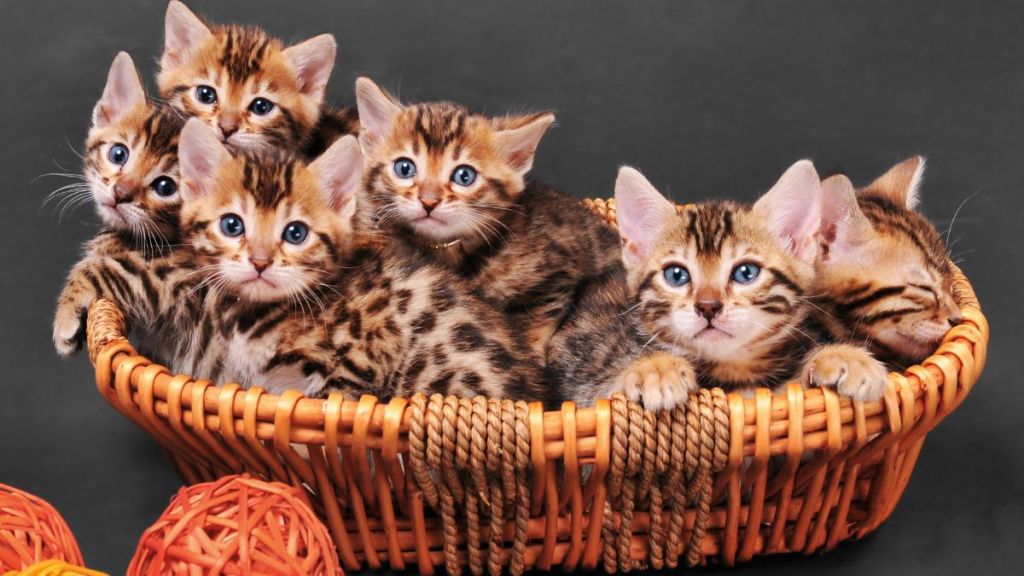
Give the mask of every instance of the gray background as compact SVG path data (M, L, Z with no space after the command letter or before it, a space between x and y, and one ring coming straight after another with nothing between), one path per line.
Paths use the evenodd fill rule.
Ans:
M754 562L736 572L835 573L992 573L1024 563L1024 444L1021 433L1024 316L1018 296L1024 279L1021 238L1024 209L1024 83L1021 3L1002 2L558 2L194 2L191 7L215 20L256 23L291 41L332 31L341 44L329 98L350 104L354 78L367 74L408 100L453 99L490 113L547 108L557 110L559 127L544 138L534 173L577 196L609 196L617 165L634 164L679 201L723 196L751 200L800 157L811 157L825 173L840 166L861 184L912 153L929 155L923 208L944 230L963 201L951 237L992 323L991 357L980 385L962 408L931 435L909 488L894 515L873 537L817 558L791 556ZM124 570L140 534L160 513L179 484L152 441L106 405L94 388L91 368L83 357L61 363L50 345L50 313L64 276L97 223L88 207L60 218L42 198L65 181L35 177L57 169L78 170L70 145L79 148L115 52L127 49L151 79L162 42L163 2L47 2L4 2L0 28L0 239L0 480L40 495L64 512L91 566L117 573Z

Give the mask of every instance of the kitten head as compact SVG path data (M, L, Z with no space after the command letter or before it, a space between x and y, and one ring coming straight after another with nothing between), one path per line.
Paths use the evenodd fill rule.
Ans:
M355 195L361 176L361 157L354 136L340 138L321 157L307 165L286 152L241 154L233 158L214 133L199 120L191 118L181 133L180 151L183 196L182 225L184 239L194 254L194 264L205 282L215 289L222 289L248 302L268 302L303 298L305 294L327 283L350 244Z
M460 106L446 102L403 106L368 79L360 78L355 85L361 126L359 140L367 165L365 205L360 207L366 225L372 227L392 227L410 232L427 243L442 243L466 239L488 240L502 231L502 222L524 187L524 177L530 169L541 137L555 119L550 113L512 117L490 118L472 113Z
M147 242L167 242L177 233L181 198L178 192L178 169L177 154L178 136L183 123L177 116L162 110L148 100L132 59L127 53L121 52L114 60L101 98L94 108L92 125L87 138L83 166L83 173L92 193L98 214L107 227L130 232L140 240Z
M208 124L220 140L242 149L255 149L269 146L296 150L305 142L318 120L328 80L334 64L336 45L333 35L325 34L287 48L260 29L233 25L209 26L177 0L169 2L165 23L165 45L158 77L160 95L174 108L188 117L198 117Z
M823 182L822 256L818 274L820 291L833 308L830 312L838 323L853 331L853 337L864 340L884 359L913 363L921 360L931 353L949 328L961 320L960 310L952 296L953 270L948 251L935 227L916 211L924 165L923 157L913 157L895 166L869 186L856 193L849 179L841 175L830 177Z
M803 299L812 282L816 246L815 241L820 219L820 184L812 163L802 160L789 169L772 189L751 207L729 202L712 202L687 206L678 212L638 171L628 167L621 169L616 184L616 213L622 244L623 260L645 329L657 340L674 351L716 362L739 363L794 335L793 331L808 313Z

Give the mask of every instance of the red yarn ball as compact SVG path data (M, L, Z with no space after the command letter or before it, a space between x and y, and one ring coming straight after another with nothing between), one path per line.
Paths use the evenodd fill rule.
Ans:
M7 485L0 484L0 574L13 570L19 571L45 560L60 560L77 565L83 564L82 556L77 543L65 521L53 507L42 499Z
M129 576L191 573L190 568L202 574L244 574L332 576L343 574L334 544L326 528L311 510L299 489L280 483L270 483L242 475L225 477L217 481L182 488L158 521L143 534L128 571Z

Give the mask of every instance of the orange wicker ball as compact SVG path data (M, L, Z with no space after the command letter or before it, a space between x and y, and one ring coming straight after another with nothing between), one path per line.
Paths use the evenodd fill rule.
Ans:
M46 560L18 572L11 571L3 576L109 576L105 573L92 570L69 564L59 560Z
M243 475L225 477L217 481L182 488L160 518L142 536L128 571L129 575L153 575L195 573L210 574L243 574L332 576L343 574L334 545L326 528L311 510L302 492L296 488L280 483L270 483Z
M76 541L65 521L51 505L39 498L10 486L0 484L0 575L10 570L19 571L45 560L61 560L80 565L84 562Z

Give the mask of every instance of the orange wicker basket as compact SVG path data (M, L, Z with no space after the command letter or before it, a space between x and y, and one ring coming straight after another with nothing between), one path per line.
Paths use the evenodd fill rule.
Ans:
M686 407L653 415L620 398L598 401L594 408L578 409L569 402L559 411L545 412L539 403L419 396L382 403L368 396L357 401L308 399L295 392L279 395L175 374L139 355L126 339L123 317L111 302L100 300L89 309L87 339L99 391L115 408L156 438L186 482L194 483L240 472L301 487L330 531L344 569L416 569L430 575L442 564L451 574L468 567L474 574L549 568L625 570L719 561L729 566L761 554L819 551L872 532L891 514L906 487L927 433L961 404L984 366L989 329L968 280L957 270L954 295L963 310L964 322L951 330L933 356L901 373L891 373L884 401L856 403L823 389L804 390L794 382L778 395L760 389L752 399L715 390L696 393ZM599 200L587 204L613 222L613 205Z

